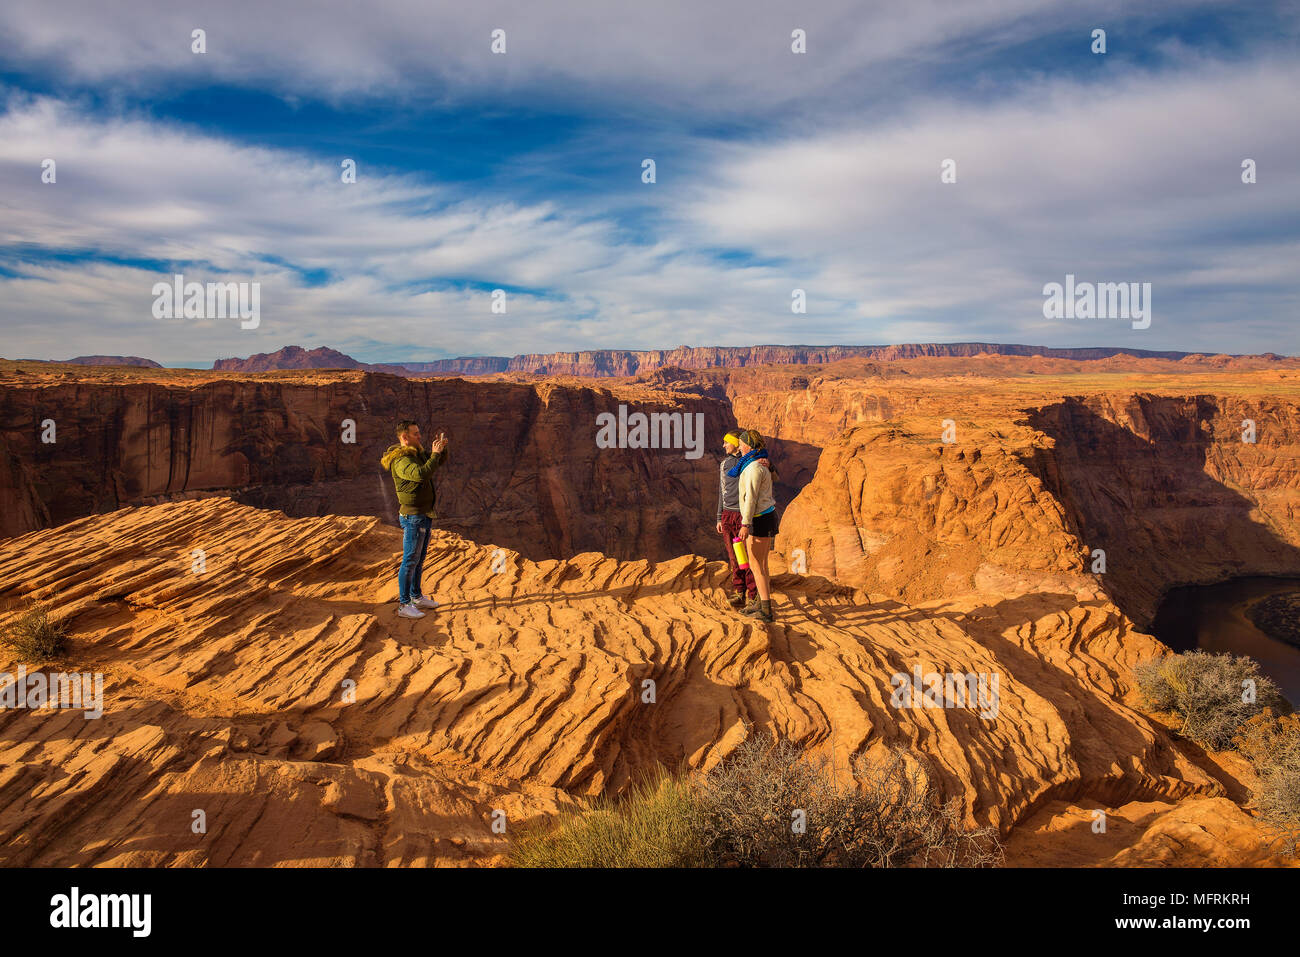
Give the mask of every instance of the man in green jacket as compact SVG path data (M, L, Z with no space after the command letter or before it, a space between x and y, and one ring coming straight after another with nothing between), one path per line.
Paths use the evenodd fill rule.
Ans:
M411 420L402 420L397 427L398 444L389 447L380 462L392 475L399 504L399 523L403 530L403 555L398 577L399 593L399 616L409 618L424 618L423 609L435 608L438 603L423 594L421 582L424 561L430 538L436 495L432 475L446 460L447 437L440 432L427 454L420 445L421 436L418 425Z

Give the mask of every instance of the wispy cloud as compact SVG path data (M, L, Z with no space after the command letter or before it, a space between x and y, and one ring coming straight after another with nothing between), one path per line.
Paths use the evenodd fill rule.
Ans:
M91 348L117 352L141 349L169 360L223 352L235 354L286 342L347 345L371 340L423 356L516 350L521 342L543 339L565 349L584 343L618 345L647 334L610 320L629 318L656 334L687 336L714 299L726 269L674 242L620 243L617 225L581 210L560 210L550 203L523 205L417 181L409 174L367 170L353 186L341 182L339 167L288 151L251 147L142 120L100 120L44 98L12 108L0 118L0 175L18 187L7 196L0 240L10 277L2 280L8 331L33 354L66 351L69 336ZM263 325L253 334L231 324L153 320L150 310L152 284L176 268L197 282L229 278L262 283ZM731 308L722 311L718 332L725 337L728 313L737 326L773 278L751 269ZM489 289L509 289L506 316L490 313ZM38 163L47 156L58 162L56 185L41 184ZM68 263L56 255L69 249L88 253Z
M927 101L884 128L849 128L766 146L734 146L722 157L713 182L692 190L682 209L696 227L688 237L721 244L745 244L761 254L807 264L810 297L852 302L859 315L882 322L891 336L927 320L958 338L966 331L1060 341L1061 325L1041 318L1041 287L1069 272L1098 281L1152 281L1160 297L1160 323L1139 335L1114 325L1106 340L1141 347L1147 340L1168 348L1226 348L1232 343L1296 350L1297 257L1300 238L1300 130L1289 118L1300 76L1297 63L1205 65L1195 72L1137 76L1103 89L1049 79L980 110ZM1249 157L1257 164L1259 183L1243 185L1241 163ZM955 160L957 182L940 183L940 164ZM1074 336L1097 340L1097 328L1075 325ZM1237 294L1247 287L1254 293L1246 310Z
M55 72L71 81L112 82L139 91L155 91L169 83L235 83L308 97L386 96L493 99L574 99L635 112L652 103L726 115L751 109L765 112L820 94L886 66L895 76L903 65L954 57L954 47L975 45L986 55L1056 29L1077 5L1048 0L911 0L866 4L853 0L825 0L809 6L774 0L708 3L679 0L611 5L604 0L434 2L423 0L373 0L360 8L349 0L227 0L219 5L195 0L140 0L124 6L88 0L15 0L0 11L0 54L13 63ZM1126 6L1119 0L1092 3L1080 30L1097 17L1117 17ZM790 55L791 32L805 29L812 55L799 59ZM1206 3L1147 0L1146 12L1202 8ZM205 29L208 53L198 57L190 51L192 30ZM507 55L490 53L491 33L505 30Z

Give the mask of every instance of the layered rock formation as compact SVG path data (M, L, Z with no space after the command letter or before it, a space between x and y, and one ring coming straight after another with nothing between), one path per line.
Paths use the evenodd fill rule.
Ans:
M1300 402L1294 394L1165 396L1139 393L1073 397L1030 411L1026 423L1051 439L1051 451L1031 463L1052 496L1063 504L1071 530L1091 549L1107 551L1107 589L1135 621L1149 623L1162 593L1174 584L1205 584L1238 575L1295 574L1300 568Z
M74 639L63 670L104 673L103 717L87 721L80 711L0 710L0 865L414 865L498 863L513 830L585 794L618 793L634 775L655 765L709 768L754 729L772 730L831 755L837 768L895 744L912 748L944 794L960 799L968 822L993 825L1013 838L1011 863L1047 863L1045 847L1070 809L1106 808L1133 825L1093 836L1085 863L1149 864L1170 862L1171 842L1193 826L1204 840L1177 844L1179 864L1263 862L1265 836L1243 811L1240 767L1214 764L1133 706L1131 664L1161 651L1095 589L987 590L979 597L909 605L803 574L776 579L780 621L768 627L721 608L722 564L690 556L657 565L588 553L540 564L439 530L425 572L443 606L421 622L393 616L400 533L370 518L293 519L219 499L126 509L0 542L0 617L15 614L27 598L53 598ZM972 707L896 707L894 677L914 670L998 676L995 714ZM505 836L490 829L497 811L509 821Z
M1085 574L1095 579L1134 621L1149 624L1161 595L1171 587L1251 574L1295 574L1300 568L1300 397L1289 380L1281 380L1278 394L1169 396L1124 391L1015 406L997 395L965 396L935 384L874 395L837 384L824 394L767 411L774 430L826 442L825 424L857 423L824 446L815 478L785 512L777 547L787 561L800 550L810 571L917 601L989 586L993 581ZM822 410L821 425L805 422L800 413L810 404ZM1245 422L1254 422L1253 442L1242 441Z
M132 381L28 376L0 387L0 534L10 535L131 504L217 494L299 515L371 515L395 522L397 507L391 480L378 464L400 418L419 420L427 435L444 430L452 442L449 463L438 475L439 524L479 540L497 542L537 559L596 549L614 556L660 558L713 548L717 439L729 425L725 402L695 395L677 396L635 387L608 389L580 385L420 380L341 372L279 377L145 376ZM598 415L617 415L620 404L635 412L702 417L709 456L691 459L687 448L602 448L597 445ZM42 441L46 421L55 423L54 443ZM348 421L354 423L355 443L345 442Z
M405 362L402 367L412 374L423 375L485 375L509 371L511 357L495 356L476 356L423 362Z

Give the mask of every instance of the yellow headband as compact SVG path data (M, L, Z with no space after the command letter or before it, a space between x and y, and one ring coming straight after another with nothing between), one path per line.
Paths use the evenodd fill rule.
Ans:
M724 442L729 442L732 444L738 444L739 438L737 434L733 432L729 432L724 435Z

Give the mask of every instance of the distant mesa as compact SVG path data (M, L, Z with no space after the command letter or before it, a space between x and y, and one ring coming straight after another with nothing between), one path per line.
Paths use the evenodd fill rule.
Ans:
M219 371L256 372L291 369L333 368L338 369L356 369L365 368L366 364L333 349L324 347L308 351L298 346L287 346L275 352L256 354L243 359L237 358L217 359L213 365L213 369Z
M213 371L252 373L283 370L320 369L351 369L384 372L401 375L410 374L402 366L381 364L375 365L362 362L332 348L324 347L308 350L298 346L287 346L273 353L256 354L244 359L236 358L219 359L213 363Z
M47 361L57 364L62 364L88 366L125 366L155 368L164 368L161 364L151 359L135 356L88 355L64 360L23 360L27 361Z

